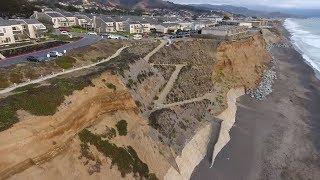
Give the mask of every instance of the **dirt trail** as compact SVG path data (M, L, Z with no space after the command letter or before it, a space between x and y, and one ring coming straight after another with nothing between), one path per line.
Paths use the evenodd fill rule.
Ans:
M0 89L0 94L4 94L12 91L18 88L26 86L32 84L34 84L45 81L46 80L54 78L58 76L70 73L81 70L90 68L98 65L105 62L109 61L114 58L120 55L120 54L124 49L128 47L129 46L125 46L116 51L117 52L108 58L100 61L99 62L84 66L81 67L68 70L63 70L63 71L56 74L49 75L38 79L23 83L19 84L15 86L11 87L1 90Z
M211 101L215 101L214 97L215 99L215 96L213 94L209 93L208 93L203 96L191 99L190 99L183 101L167 104L164 104L158 107L165 108L169 108L174 106L178 106L190 103L197 102L207 99Z
M176 69L175 70L171 76L165 87L162 91L158 98L158 100L154 101L156 107L160 107L164 105L163 104L166 98L168 93L169 93L173 86L181 70L185 65L181 64L177 65L175 65Z
M159 46L157 47L152 51L144 57L144 61L145 60L148 62L151 57L156 53L165 45L166 45L167 41L163 40L161 40L161 42Z

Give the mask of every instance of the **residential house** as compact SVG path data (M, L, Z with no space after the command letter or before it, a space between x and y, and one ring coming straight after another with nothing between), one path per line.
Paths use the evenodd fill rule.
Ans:
M59 12L67 19L68 23L68 27L74 26L78 25L78 21L77 17L73 14L69 12Z
M38 21L34 19L14 19L6 20L0 19L0 44L9 44L22 42L31 40L32 39L37 39L43 37L46 30L46 27Z
M136 34L149 33L151 28L151 24L147 22L130 21L125 21L124 24L124 30L132 34Z
M239 26L243 26L248 28L252 28L253 26L252 22L239 22Z
M30 39L34 39L43 38L45 34L46 30L47 31L46 27L42 23L35 19L16 19L16 21L20 21L21 22L25 25L26 25L26 31L27 35Z
M124 23L123 23L125 20L125 18L121 16L116 16L111 18L114 20L115 28L115 29L117 32L121 32L124 31Z
M76 20L76 22L77 20L76 25L84 28L90 28L92 27L92 23L91 19L87 16L86 15L77 13L78 14L75 14Z
M105 16L94 16L93 19L93 27L95 31L101 33L116 32L116 29L114 21L111 17Z
M166 22L164 23L154 25L154 30L155 28L156 32L165 33L163 34L168 34L177 32L177 30L181 28L179 24L178 23Z

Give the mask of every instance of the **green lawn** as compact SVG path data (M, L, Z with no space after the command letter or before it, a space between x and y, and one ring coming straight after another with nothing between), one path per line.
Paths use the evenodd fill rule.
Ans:
M71 27L70 30L70 32L82 33L86 33L90 31L86 29L81 27Z

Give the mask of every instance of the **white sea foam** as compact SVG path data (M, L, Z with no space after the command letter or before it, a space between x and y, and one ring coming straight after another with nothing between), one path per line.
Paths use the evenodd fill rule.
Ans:
M298 51L300 52L307 63L309 65L314 69L318 78L320 77L320 34L315 31L311 32L312 28L316 29L320 26L320 22L319 19L300 20L292 19L287 19L284 24L286 28L291 34L291 40L295 46Z

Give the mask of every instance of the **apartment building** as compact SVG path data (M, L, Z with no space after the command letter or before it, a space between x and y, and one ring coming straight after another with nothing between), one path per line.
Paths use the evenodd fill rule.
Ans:
M59 12L67 19L68 23L68 27L75 26L79 25L78 24L78 20L77 17L73 14L69 12Z
M75 14L76 19L77 23L76 22L77 26L80 26L84 28L91 28L92 26L92 21L88 16L81 14Z
M149 33L151 28L151 24L147 22L130 21L126 21L125 23L124 21L124 30L130 33L131 34L136 34Z
M37 39L43 37L45 32L46 32L46 28L43 24L38 21L34 19L14 19L6 20L0 19L0 44L9 44L22 42L27 41L29 41L33 39Z
M93 27L96 32L101 33L116 32L116 26L114 21L111 17L105 16L94 16L93 19Z

